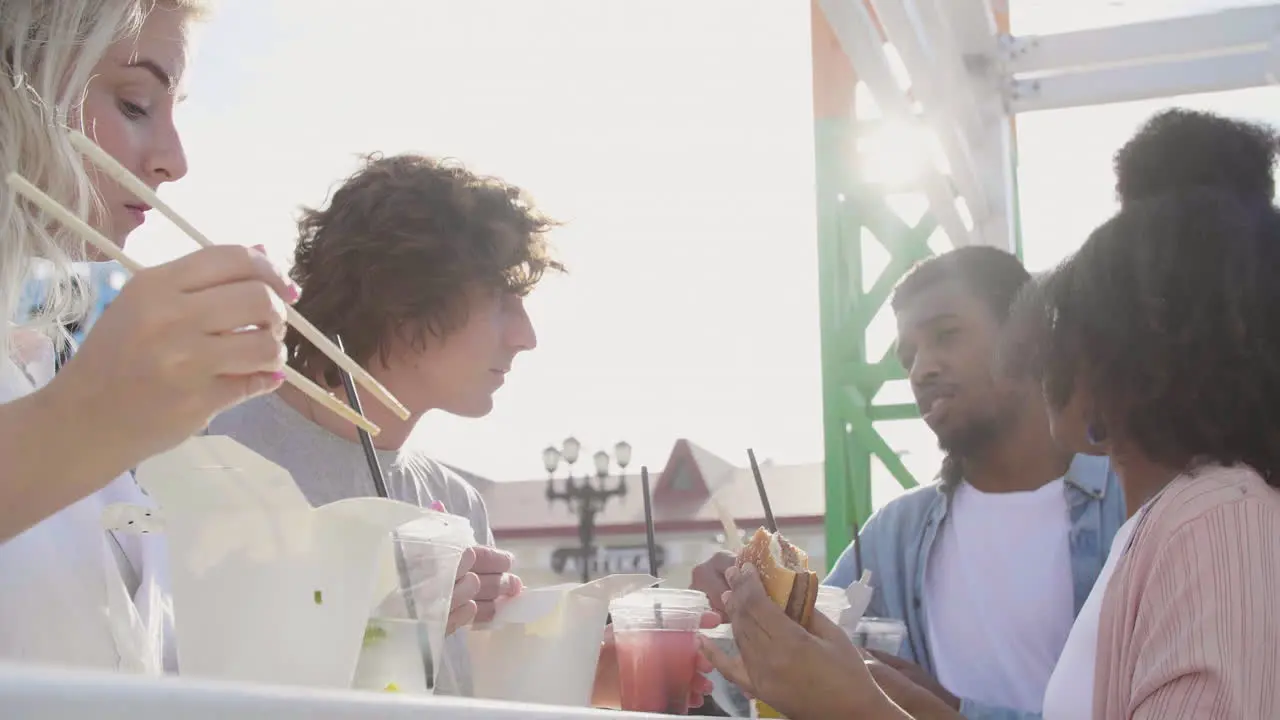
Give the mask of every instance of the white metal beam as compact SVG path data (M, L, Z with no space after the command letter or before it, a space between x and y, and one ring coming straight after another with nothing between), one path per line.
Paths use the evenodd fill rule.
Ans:
M1280 72L1280 2L1269 5L1231 9L1206 14L1067 33L1009 39L1004 50L1005 69L1009 76L1006 92L1011 113L1080 106L1256 87L1275 83Z
M1277 83L1279 57L1272 48L1251 53L1176 60L1144 65L1114 67L1027 80L1013 79L1009 89L1009 106L1012 113L1083 106L1258 87Z
M1006 48L1006 70L1015 76L1027 73L1052 73L1138 63L1222 54L1249 53L1267 49L1280 32L1280 3L1271 5L1237 8L1199 15L1057 34L1013 38Z
M959 58L940 57L917 20L915 0L870 0L890 44L896 48L911 79L911 93L921 106L923 118L938 139L946 156L956 188L975 220L986 215L989 203L975 167L976 160L960 117L977 116L971 96L950 82L945 70Z
M947 0L918 0L914 5L914 18L928 38L936 65L933 72L942 77L957 115L954 119L970 133L976 132L985 122L984 112L971 90L974 76L965 60L965 54L975 52L974 44L982 44L986 41L995 42L995 27L986 28L986 17L974 17L974 13L986 11L981 7L954 7L947 4ZM956 28L945 12L949 10L957 10L969 20Z
M949 71L946 82L952 87L952 98L966 98L973 103L970 109L960 106L955 117L964 131L981 182L986 192L987 205L985 214L974 214L974 233L981 243L1012 251L1016 250L1016 238L1014 150L1015 138L1004 100L1006 80L1002 71L999 54L1002 45L992 5L988 0L931 0L932 6L925 5L920 8L922 18L941 48L946 47L946 54L939 57L941 67Z
M874 20L861 0L819 0L819 5L831 26L842 48L856 70L859 78L866 83L888 121L908 126L915 121L909 98L897 84L885 55L883 42ZM955 246L973 244L975 240L956 207L955 194L949 181L935 168L929 167L922 178L923 189L935 217Z

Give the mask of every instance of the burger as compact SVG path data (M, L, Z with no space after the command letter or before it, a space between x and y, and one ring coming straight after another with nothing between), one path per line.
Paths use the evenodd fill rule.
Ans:
M761 527L739 553L736 565L740 569L747 563L753 564L757 569L766 592L773 601L784 609L786 615L807 629L814 611L819 587L819 580L816 573L809 570L807 554L789 542L780 534Z

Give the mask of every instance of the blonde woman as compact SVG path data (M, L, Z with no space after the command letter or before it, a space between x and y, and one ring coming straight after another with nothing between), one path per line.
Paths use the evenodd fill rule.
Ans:
M94 334L55 378L50 371L56 328L83 310L74 292L50 297L41 316L22 327L7 324L0 333L0 660L144 671L161 669L167 604L160 547L103 531L101 515L107 503L145 501L128 471L140 461L179 442L203 427L213 415L247 398L276 390L282 379L283 303L295 299L297 290L254 249L225 247L202 251L138 274L96 325ZM187 165L173 119L187 65L189 29L206 5L198 0L0 0L0 174L19 172L120 244L144 221L148 209L114 183L88 170L66 141L62 126L81 128L152 187L182 178ZM5 188L0 188L0 317L16 318L22 285L35 262L65 282L73 259L83 259L83 244ZM249 325L260 330L231 333Z

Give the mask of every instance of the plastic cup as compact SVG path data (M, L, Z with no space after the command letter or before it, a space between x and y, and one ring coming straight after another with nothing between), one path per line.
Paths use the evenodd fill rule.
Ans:
M610 606L617 654L622 710L687 716L689 709L689 697L699 652L697 635L703 613L710 607L704 594L691 591L655 588L632 593L616 600Z
M880 652L896 655L900 653L904 642L907 636L907 628L901 620L884 618L864 617L859 620L855 629L848 634L855 645Z
M464 627L456 629L454 634L444 641L444 652L434 655L441 661L436 663L435 672L435 679L437 687L446 694L468 696L472 694L472 663L465 644L465 637L470 628ZM432 538L433 542L444 545L457 546L460 552L477 544L472 526L469 519L459 516L450 516L458 522L451 523L449 531ZM451 642L456 637L458 642Z
M458 567L465 546L449 539L416 537L410 524L400 528L392 537L391 544L396 554L397 587L380 599L370 614L352 685L356 689L433 694L444 659L444 641Z
M712 696L716 703L735 717L747 717L750 713L750 700L741 689L729 681L718 672L714 671L707 676L713 684ZM723 624L713 628L700 630L699 633L709 640L719 649L730 657L736 657L740 654L733 634L732 625Z
M845 611L851 607L844 589L820 585L816 599L815 608L834 623L840 624Z
M739 653L732 630L732 626L726 623L713 628L705 629L700 629L699 633L711 641L723 652L732 657L736 657Z
M613 601L610 607L628 607L633 604L651 606L653 602L660 602L665 607L709 611L711 607L709 600L705 593L696 590L653 587L627 594Z

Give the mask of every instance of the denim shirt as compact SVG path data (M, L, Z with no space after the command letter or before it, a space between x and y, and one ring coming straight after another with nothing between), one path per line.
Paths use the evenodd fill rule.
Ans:
M874 594L866 616L899 619L907 625L908 637L900 655L936 676L927 640L924 583L925 570L940 526L947 516L952 494L939 483L913 489L887 504L869 519L859 534L864 567L873 573ZM1078 455L1073 459L1063 484L1071 521L1069 540L1073 578L1074 610L1078 614L1103 567L1114 535L1127 517L1122 489L1107 458ZM962 698L960 712L971 720L1032 720L1042 715L984 705ZM852 544L842 554L823 584L844 588L857 581Z
M66 328L70 335L70 347L64 350L56 360L55 367L61 367L69 358L73 350L82 344L87 333L118 295L129 275L119 263L111 262L82 262L73 264L73 271L85 285L92 301L86 316L73 326ZM34 274L26 280L21 294L17 321L24 322L34 315L44 302L49 291L47 278L38 274Z

